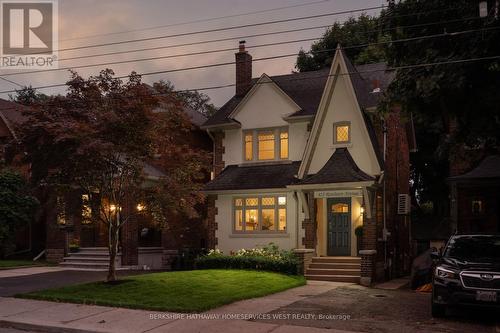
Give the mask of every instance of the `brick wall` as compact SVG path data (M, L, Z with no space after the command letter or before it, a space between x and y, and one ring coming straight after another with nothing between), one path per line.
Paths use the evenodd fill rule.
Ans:
M223 140L225 136L224 132L222 131L213 132L214 147L213 150L214 150L213 154L214 158L213 163L213 167L214 177L215 177L221 173L225 166L225 164L223 160L223 155L225 152L225 148L223 145Z
M208 195L207 200L207 206L208 204L207 213L207 249L215 249L218 243L216 235L216 231L218 227L216 220L217 210L215 203L217 199L217 195Z

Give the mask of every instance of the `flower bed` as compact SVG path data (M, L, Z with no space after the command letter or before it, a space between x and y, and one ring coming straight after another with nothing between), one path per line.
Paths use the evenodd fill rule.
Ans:
M208 254L197 258L195 263L197 269L247 269L276 272L295 275L298 274L299 261L291 251L280 250L276 245L272 244L263 248L247 249L242 249L231 255L224 255L219 249L211 250Z

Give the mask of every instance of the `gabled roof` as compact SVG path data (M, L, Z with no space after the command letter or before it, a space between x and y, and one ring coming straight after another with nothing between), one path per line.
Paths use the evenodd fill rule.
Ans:
M448 178L452 181L470 180L474 180L500 178L500 155L492 155L483 159L483 160L477 167L470 171L462 175L457 176Z
M270 76L270 79L280 87L301 109L288 117L288 118L313 116L316 114L329 74L329 68L325 68L320 70L315 71L295 73L283 75ZM385 63L379 63L356 66L347 61L354 88L356 92L356 96L361 107L366 108L376 107L383 92L394 77L394 73L386 71L387 67ZM222 126L229 126L239 124L229 116L244 98L246 94L242 96L234 96L225 104L210 118L204 123L202 127L207 128ZM372 93L371 83L377 81L382 92L376 93ZM257 83L258 79L253 79L250 87L248 91Z
M264 189L283 188L296 182L296 176L300 162L294 162L285 164L273 164L241 166L235 165L231 165L227 167L212 181L205 185L204 191L242 190L249 189Z
M326 184L337 183L354 182L375 180L375 178L362 171L356 164L349 152L347 148L337 148L325 165L317 173L306 178L299 182L298 184Z

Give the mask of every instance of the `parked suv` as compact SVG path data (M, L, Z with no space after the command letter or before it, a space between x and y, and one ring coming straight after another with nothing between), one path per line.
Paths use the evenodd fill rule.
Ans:
M446 306L459 305L486 306L500 308L500 235L455 235L450 238L442 254L434 253L433 257L438 260L433 273L432 310L432 315L436 317L445 316Z

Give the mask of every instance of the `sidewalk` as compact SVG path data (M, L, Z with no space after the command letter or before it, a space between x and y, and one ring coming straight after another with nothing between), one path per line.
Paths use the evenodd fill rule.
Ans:
M328 282L310 281L307 285L271 295L259 298L241 301L208 311L200 315L216 319L186 319L187 314L180 314L107 307L7 298L0 298L0 327L8 327L37 330L42 332L79 333L99 332L104 333L138 333L149 332L153 333L164 332L168 333L197 332L209 333L214 332L234 332L243 333L247 332L284 333L304 332L319 333L327 332L334 333L340 333L344 331L264 323L238 319L219 319L221 315L235 314L242 315L263 314L304 299L349 284Z

